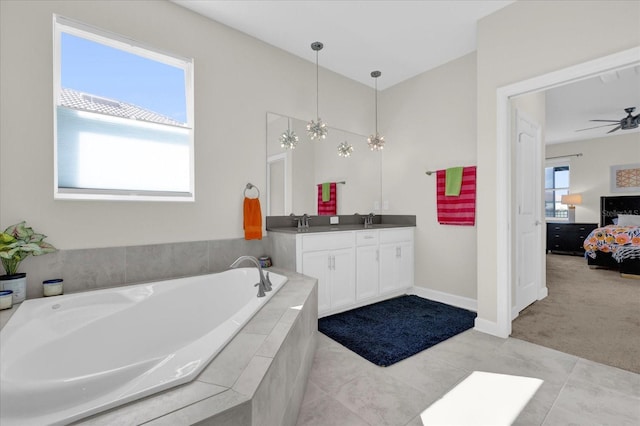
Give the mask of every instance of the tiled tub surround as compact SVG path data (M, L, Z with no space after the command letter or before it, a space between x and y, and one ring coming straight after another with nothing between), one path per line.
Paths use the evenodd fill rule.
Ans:
M185 425L202 422L213 425L295 425L308 374L315 353L317 330L317 296L316 281L298 274L272 267L273 272L287 276L288 281L213 360L193 382L162 392L80 421L76 424L97 425L126 424L148 424Z
M64 292L69 293L174 278L220 272L228 269L232 262L241 255L261 256L270 252L270 238L259 240L233 239L172 243L122 247L64 250L42 256L30 257L21 264L21 272L27 272L27 298L42 297L42 281L54 278L64 278Z
M270 272L273 291L257 298L254 284L260 280L259 271L254 267L233 269L224 272L72 294L54 298L38 298L25 301L0 333L0 422L3 426L71 422L193 380L248 321L286 283L286 277Z

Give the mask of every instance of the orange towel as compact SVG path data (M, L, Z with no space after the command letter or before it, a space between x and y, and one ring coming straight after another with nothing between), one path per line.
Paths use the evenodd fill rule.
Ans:
M244 200L243 210L244 216L243 228L245 232L245 240L253 240L255 239L262 240L262 218L259 198L249 198L245 197Z

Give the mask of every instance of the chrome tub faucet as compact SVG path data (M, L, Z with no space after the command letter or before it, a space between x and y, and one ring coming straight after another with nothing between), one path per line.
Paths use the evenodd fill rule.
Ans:
M237 268L242 262L247 261L251 262L259 271L260 282L253 285L258 287L258 292L257 297L265 297L265 292L272 291L272 285L270 281L268 271L265 276L258 259L252 256L241 256L233 262L230 266L230 268Z

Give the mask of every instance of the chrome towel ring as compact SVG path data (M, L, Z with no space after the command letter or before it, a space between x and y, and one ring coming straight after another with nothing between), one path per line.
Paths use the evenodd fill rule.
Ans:
M244 196L248 198L251 198L247 196L247 191L251 191L249 190L254 189L256 190L258 195L254 198L259 198L260 196L260 192L257 186L254 185L250 183L247 183L247 184L244 191Z

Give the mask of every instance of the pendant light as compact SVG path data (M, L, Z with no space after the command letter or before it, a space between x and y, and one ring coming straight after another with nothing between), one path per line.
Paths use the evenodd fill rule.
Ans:
M281 147L285 149L291 149L291 150L295 149L298 142L299 138L295 133L295 132L291 130L290 123L290 118L287 118L288 124L288 128L281 135L279 139Z
M375 134L369 136L367 142L371 150L374 151L382 150L384 146L385 141L383 136L379 135L378 130L378 104L377 100L378 96L377 83L377 78L381 76L381 71L372 71L371 75L375 80Z
M311 140L315 140L316 139L320 140L326 138L328 131L326 123L323 123L319 115L319 85L318 80L319 82L318 68L319 70L318 61L318 53L323 47L323 43L319 42L315 42L311 44L312 51L313 49L316 53L316 115L317 123L312 120L307 124L307 132Z
M348 157L352 154L354 150L353 146L346 141L344 141L338 145L338 156L343 157Z

